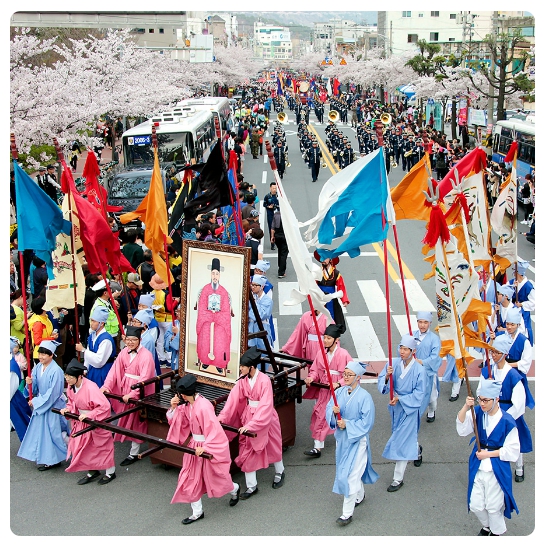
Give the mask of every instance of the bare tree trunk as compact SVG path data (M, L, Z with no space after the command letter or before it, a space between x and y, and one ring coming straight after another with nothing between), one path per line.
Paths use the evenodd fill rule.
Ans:
M457 137L457 131L456 133L457 126L457 102L456 98L452 98L452 104L451 121L452 139L458 138Z

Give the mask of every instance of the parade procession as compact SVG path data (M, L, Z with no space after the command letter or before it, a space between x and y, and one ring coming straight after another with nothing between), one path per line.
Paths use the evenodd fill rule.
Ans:
M411 60L402 65L384 58L389 78L379 86L358 75L358 63L382 63L370 49L357 60L345 51L260 64L241 45L215 45L212 63L177 60L139 46L129 31L111 30L61 45L36 33L39 25L16 29L13 15L10 145L10 513L6 528L18 543L46 537L74 536L86 542L96 536L113 545L124 537L218 537L219 542L235 543L238 537L307 537L314 542L330 536L391 537L421 546L425 537L522 536L532 543L541 526L535 515L535 382L534 113L491 123L489 138L469 134L470 96L459 100L457 120L447 122L434 107L431 86L419 88ZM78 120L62 113L54 124L47 106L30 99L34 91L16 87L25 63L57 55L43 76L37 63L36 78L85 78L90 86L99 58L109 58L108 50L118 51L112 63L131 64L130 85L116 83L123 100L97 92ZM145 95L154 61L162 82L148 100ZM182 47L200 56L206 48L192 38ZM204 19L211 39L222 13ZM529 101L520 78L518 92ZM401 83L415 81L409 94ZM27 122L35 111L35 129Z

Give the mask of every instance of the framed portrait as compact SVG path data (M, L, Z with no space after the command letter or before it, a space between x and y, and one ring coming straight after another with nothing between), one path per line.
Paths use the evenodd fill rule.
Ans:
M182 253L179 373L193 373L200 382L220 387L231 389L239 376L239 359L247 348L248 303L251 253L251 248L226 245L183 239Z

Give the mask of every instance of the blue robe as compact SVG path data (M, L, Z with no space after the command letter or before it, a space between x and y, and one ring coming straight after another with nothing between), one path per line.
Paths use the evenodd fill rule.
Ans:
M491 433L488 438L483 423L483 417L484 413L479 406L475 407L477 429L481 448L499 448L503 446L506 437L516 424L512 416L505 411L501 409L502 417ZM511 518L511 512L515 510L519 515L519 511L512 493L512 477L510 461L503 461L497 457L492 457L491 461L493 472L504 494L505 509L503 514L507 518ZM481 462L476 456L477 450L477 445L475 443L469 459L469 481L467 495L468 508L470 505L470 497L474 483L475 477ZM473 437L470 442L474 441L476 437Z
M150 351L154 358L155 372L157 376L161 375L161 366L157 355L156 348L156 343L158 339L159 333L159 326L155 318L150 324L147 329L142 335L140 344L148 350ZM160 384L160 388L163 389L163 382L161 379Z
M350 395L347 386L343 386L336 391L336 396L340 410L340 414L347 424L344 429L337 428L337 417L332 410L334 403L332 397L327 405L325 417L331 428L335 429L336 449L336 475L332 492L348 497L351 493L349 491L348 478L354 466L360 440L365 436L367 444L367 464L361 479L364 484L373 484L380 478L372 466L372 458L369 434L373 427L375 418L375 408L371 395L359 385Z
M260 299L255 301L257 306L258 312L263 324L264 329L267 333L268 340L271 346L273 346L273 341L271 335L271 330L269 320L272 314L273 306L273 301L265 292ZM255 333L260 331L257 321L250 303L249 304L248 329L248 333ZM248 343L249 347L254 346L261 350L265 350L265 344L261 338L249 339Z
M179 364L178 363L179 359L180 337L180 332L177 333L171 341L171 337L173 336L172 325L171 323L165 332L164 341L164 348L166 352L171 352L171 367L173 371L178 371ZM175 325L180 328L180 322L177 320L175 320Z
M104 329L93 342L93 335L90 334L88 338L88 349L93 352L97 352L100 345L103 340L108 340L111 342L113 351L108 360L102 368L96 368L91 365L89 365L86 377L96 383L99 388L103 385L107 375L111 368L116 356L116 343L112 336Z
M458 382L460 379L458 375L455 358L450 354L446 354L446 368L443 376L441 380L444 382Z
M42 364L37 364L32 371L32 386L33 398L32 415L25 435L18 452L18 456L40 464L53 465L65 460L67 452L67 445L63 439L61 431L69 432L68 423L65 417L51 412L52 407L61 409L66 407L66 398L63 393L64 383L64 376L63 371L53 360L42 374Z
M499 398L499 405L503 411L507 411L512 405L511 399L513 390L517 383L521 381L521 373L507 364L503 367L510 367L510 368L503 381ZM515 420L520 442L520 452L525 453L532 452L532 437L529 429L524 419L524 414ZM483 378L489 378L489 374L486 367L484 367L481 374Z
M18 388L10 401L10 419L20 440L22 441L26 432L31 417L32 411L25 398ZM17 374L20 382L22 379L21 371L15 359L12 354L10 362L10 371Z
M395 406L388 406L391 417L392 434L385 447L382 456L390 460L416 460L418 456L418 433L420 425L420 410L423 400L426 396L425 391L426 383L424 366L414 361L410 370L402 380L401 375L403 367L401 358L393 359L394 393L398 395L399 399ZM385 385L387 363L378 377L378 389L381 394L389 394L392 376Z
M512 302L518 302L522 303L528 300L528 296L534 288L533 284L528 280L512 298ZM523 318L529 341L532 347L534 344L534 337L532 327L531 312L524 310L522 307L520 310ZM512 287L517 288L517 284L514 279L510 279L509 283Z
M442 363L442 359L439 355L441 344L439 337L434 333L429 330L417 347L415 354L416 358L422 360L422 365L425 370L425 396L420 409L421 416L425 413L431 396L434 380ZM436 376L436 386L439 394L440 386L438 377ZM419 335L419 329L411 335L417 339Z
M273 294L272 292L274 287L268 279L264 287L264 293L266 293L272 300L273 298ZM276 340L276 336L273 319L273 318L272 314L269 319L270 329L271 335L271 339L273 342Z
M518 333L514 341L506 358L506 362L516 362L520 360L524 349L525 341L528 339L522 333ZM526 395L526 406L532 409L536 405L528 384L527 375L518 369L515 370L520 374L522 382L524 386Z

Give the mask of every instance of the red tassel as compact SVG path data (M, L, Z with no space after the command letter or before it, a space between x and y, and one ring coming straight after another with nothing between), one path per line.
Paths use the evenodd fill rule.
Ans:
M517 141L513 141L508 152L507 153L504 159L505 164L506 163L511 163L517 153Z
M444 243L450 240L450 233L442 211L438 205L433 205L431 208L430 220L428 226L428 228L422 243L429 245L431 247L435 246L440 237Z

